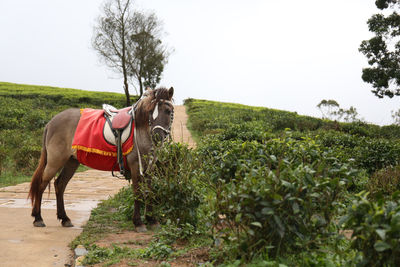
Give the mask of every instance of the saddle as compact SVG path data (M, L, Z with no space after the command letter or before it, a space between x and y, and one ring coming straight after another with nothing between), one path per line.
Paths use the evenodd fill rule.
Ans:
M112 106L108 104L103 104L103 109L105 113L105 115L109 117L112 122L111 128L116 130L125 129L131 121L132 117L131 113L132 111L132 107L127 107L119 110Z
M117 162L119 165L120 173L125 176L126 179L130 179L130 175L129 171L125 170L123 162L122 144L128 139L131 133L133 117L132 116L132 107L127 107L119 110L112 106L108 104L103 104L104 116L107 122L104 126L103 133L105 140L110 144L117 146Z

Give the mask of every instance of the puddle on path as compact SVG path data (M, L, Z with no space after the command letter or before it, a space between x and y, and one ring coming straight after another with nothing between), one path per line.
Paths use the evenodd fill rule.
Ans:
M82 211L89 211L97 206L97 204L101 201L95 200L77 200L71 201L65 200L65 207L67 210ZM31 208L31 204L30 200L24 199L0 199L0 207L11 208ZM44 209L56 209L56 200L42 200L42 204L41 208Z

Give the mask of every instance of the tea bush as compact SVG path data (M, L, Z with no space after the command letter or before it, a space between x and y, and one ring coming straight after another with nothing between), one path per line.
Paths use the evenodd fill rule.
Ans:
M382 198L375 202L367 199L368 193L362 192L357 195L357 198L349 208L347 215L342 218L340 222L344 229L349 229L353 230L352 239L352 247L358 251L357 255L352 261L359 266L400 266L400 192L393 193L392 200L384 201Z
M331 150L323 150L314 140L308 139L300 141L288 137L277 139L272 139L262 144L255 142L233 142L221 144L220 155L214 151L206 169L209 174L216 193L215 204L215 214L224 215L224 223L228 227L223 227L218 236L224 239L225 244L229 245L229 253L240 257L249 259L268 248L270 254L275 256L316 246L321 238L328 236L332 219L336 212L338 202L347 186L358 173L352 166L351 162L342 162L335 158ZM219 221L216 217L215 227L219 228ZM208 147L199 149L207 151Z
M379 170L372 175L369 180L367 185L367 189L370 194L373 198L385 197L385 196L389 197L396 191L400 190L400 166L393 167L387 167L383 169Z
M395 138L394 140L379 138L362 137L348 134L333 132L333 131L320 133L319 139L324 146L329 147L336 150L336 155L345 159L353 158L357 167L364 169L370 174L380 169L390 166L394 166L400 164L400 143Z
M151 179L151 189L147 188L147 183L143 183L142 188L145 197L144 201L154 204L152 213L161 223L165 223L169 220L177 226L189 224L196 227L198 220L198 208L202 200L202 195L200 189L200 185L202 178L200 168L201 163L195 152L191 150L184 145L177 143L169 143L161 147L157 152L158 163L154 165L154 169L149 172Z

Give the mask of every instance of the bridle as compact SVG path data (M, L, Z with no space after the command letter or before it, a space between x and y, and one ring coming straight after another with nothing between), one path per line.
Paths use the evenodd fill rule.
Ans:
M143 171L143 166L137 140L136 127L134 129L135 146L138 154L139 168L140 175L143 176L147 170L151 169L152 165L157 159L155 155L156 151L154 149L155 145L153 140L154 130L157 129L161 129L166 135L162 141L169 137L171 133L171 129L174 117L174 110L172 101L163 99L159 100L159 102L156 102L153 112L149 114L148 124L150 129L150 133L152 144L150 154L149 164L145 171ZM162 102L171 105L172 109L170 116L170 121L169 125L167 129L160 125L155 125L152 129L152 117L153 121L159 116L158 111L159 107L157 106ZM132 107L132 117L135 122L135 115L137 107L140 102L143 98L149 95L145 93ZM156 101L155 98L152 102Z
M149 114L149 126L151 130L151 135L155 134L153 133L155 129L159 129L163 131L165 133L166 137L169 137L171 133L171 129L174 117L174 110L172 101L163 99L156 103L155 108L153 112L153 114ZM158 116L158 106L160 103L164 103L169 105L172 107L172 111L170 115L170 123L167 129L160 125L157 125L152 128L151 117L154 121Z

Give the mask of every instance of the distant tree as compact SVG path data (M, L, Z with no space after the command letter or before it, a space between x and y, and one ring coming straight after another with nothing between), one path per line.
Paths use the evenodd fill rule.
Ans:
M351 105L349 109L345 109L341 108L337 101L333 100L322 100L317 106L317 108L321 111L322 115L323 118L327 119L340 121L343 117L344 122L349 122L360 121L357 110L352 106Z
M347 109L339 109L339 113L341 118L343 117L344 121L347 122L352 122L359 121L361 120L357 118L359 114L358 113L356 109L352 106L350 106L350 108L346 110Z
M161 39L162 28L161 23L153 13L146 15L140 12L133 10L133 1L129 0L108 0L102 7L103 14L98 17L97 25L95 26L93 31L92 46L106 65L123 76L123 86L126 97L126 105L130 106L129 82L135 84L139 85L140 93L140 97L142 95L144 86L149 86L154 87L159 81L169 54L167 50L163 45Z
M392 110L391 112L393 120L393 124L398 125L400 125L400 109L396 111Z
M400 95L400 43L399 39L400 35L400 16L397 12L400 7L400 1L396 0L376 0L375 5L382 10L389 8L395 9L390 15L376 14L371 17L367 22L370 32L374 33L375 36L368 40L363 40L359 49L367 58L370 67L362 69L362 79L366 82L372 84L374 89L372 91L377 97L382 98L386 96L391 97Z
M317 106L317 108L321 111L323 119L324 118L333 120L334 118L334 116L336 116L339 109L339 104L334 100L327 100L323 99Z

